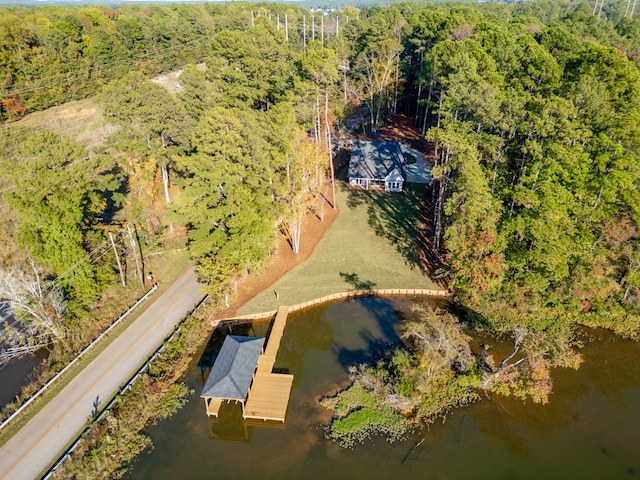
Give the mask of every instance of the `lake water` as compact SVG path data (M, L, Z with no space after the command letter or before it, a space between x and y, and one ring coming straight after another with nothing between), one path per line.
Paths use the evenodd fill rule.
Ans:
M326 305L290 315L275 368L294 374L295 378L285 425L280 427L249 426L242 422L239 406L223 406L219 421L208 420L200 395L208 371L194 364L186 380L196 391L190 402L172 417L148 430L156 447L143 453L128 475L128 479L325 479L329 478L368 479L398 478L409 479L616 479L640 477L640 344L617 339L605 332L591 332L583 350L584 362L580 370L554 370L554 391L548 404L543 406L504 397L487 397L475 404L452 412L444 422L440 421L400 442L389 444L381 438L346 451L325 438L323 427L328 421L328 412L317 403L321 396L334 393L348 384L347 366L372 359L376 351L398 343L398 316L410 310L410 300L369 298ZM257 323L216 332L205 353L210 359L226 333L264 336L269 324Z

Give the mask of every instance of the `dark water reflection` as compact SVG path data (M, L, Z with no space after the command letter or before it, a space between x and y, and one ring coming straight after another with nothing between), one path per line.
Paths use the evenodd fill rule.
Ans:
M254 427L239 421L240 407L231 405L224 407L219 421L208 421L199 395L208 371L194 365L186 380L197 391L190 402L173 417L149 430L156 448L141 457L127 477L133 479L165 478L216 479L346 478L521 479L614 479L640 476L640 450L637 439L640 428L640 347L637 343L618 340L604 332L593 332L583 351L585 361L579 371L554 370L554 391L547 406L536 405L515 399L489 396L478 403L450 414L444 423L438 422L424 432L417 432L405 441L389 444L382 439L344 451L324 438L322 426L328 422L327 412L317 403L321 396L338 391L348 383L347 367L352 364L373 361L374 353L398 343L398 315L409 310L409 301L371 298L328 305L290 316L275 367L295 375L286 424L279 428ZM265 335L269 327L264 322L252 326L232 327L235 335L244 327L247 334ZM214 358L221 337L209 344L205 357Z
M30 355L6 364L0 368L0 412L5 405L14 401L21 391L29 382L36 369L43 360L45 356L45 352L41 352L37 355Z

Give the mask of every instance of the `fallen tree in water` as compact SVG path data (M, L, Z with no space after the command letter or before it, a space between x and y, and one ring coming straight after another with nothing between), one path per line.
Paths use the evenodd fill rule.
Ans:
M429 423L453 408L467 404L479 398L473 387L480 386L481 376L477 362L469 347L470 338L464 333L462 326L452 314L442 309L435 309L425 304L414 306L415 319L404 323L402 336L406 347L392 352L374 366L366 365L351 368L352 386L334 396L322 399L321 404L333 411L334 416L327 433L330 438L340 442L342 446L349 447L374 435L383 435L390 441L400 439L411 428Z
M332 422L327 428L327 435L347 448L378 434L392 441L402 438L409 430L428 425L437 418L445 416L451 409L469 404L479 398L478 392L490 392L503 395L512 395L539 403L546 403L552 388L551 368L559 366L577 368L581 358L575 348L578 344L570 328L562 328L559 323L554 331L517 328L513 330L514 348L497 363L483 346L480 353L474 354L471 350L471 337L465 333L464 325L449 311L418 303L413 309L414 318L405 321L401 328L404 346L389 353L374 365L359 365L350 367L352 383L348 388L334 396L323 398L320 403L333 412Z

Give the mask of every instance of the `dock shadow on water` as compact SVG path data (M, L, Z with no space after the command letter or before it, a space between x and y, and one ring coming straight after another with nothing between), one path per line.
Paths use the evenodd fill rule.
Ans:
M202 381L204 382L220 351L225 339L228 335L247 336L265 336L266 330L268 323L263 322L222 323L215 328L204 347L197 364L202 376Z
M241 405L236 402L226 402L221 405L218 417L209 417L208 421L210 434L208 439L213 440L233 442L250 442L252 437L254 428L243 418Z
M125 478L145 480L149 478L293 479L360 478L380 479L467 478L481 479L514 478L529 480L544 478L580 478L584 480L607 478L637 478L640 467L636 440L640 422L640 345L625 340L609 341L605 335L585 343L583 367L579 370L554 369L554 391L547 406L505 397L489 398L450 413L445 422L438 421L404 441L389 444L380 438L344 451L323 436L328 412L317 402L322 396L339 391L348 384L348 365L375 360L374 350L399 343L399 318L409 314L411 303L408 299L364 298L330 304L290 314L276 361L276 367L286 367L296 376L284 426L280 428L256 428L242 421L240 406L232 403L222 407L218 421L208 419L200 395L203 383L200 368L195 362L186 380L196 391L189 403L172 417L147 430L156 447L140 458ZM223 327L208 343L201 361L209 366L227 334L266 336L269 324Z

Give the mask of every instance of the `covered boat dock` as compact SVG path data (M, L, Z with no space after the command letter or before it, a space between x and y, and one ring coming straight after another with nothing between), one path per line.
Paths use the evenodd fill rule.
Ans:
M201 396L204 399L207 415L217 417L223 401L237 401L242 403L243 419L284 422L294 375L272 373L288 315L288 307L282 305L278 311L268 339L266 349L262 349L266 339L258 337L227 336L203 389Z

